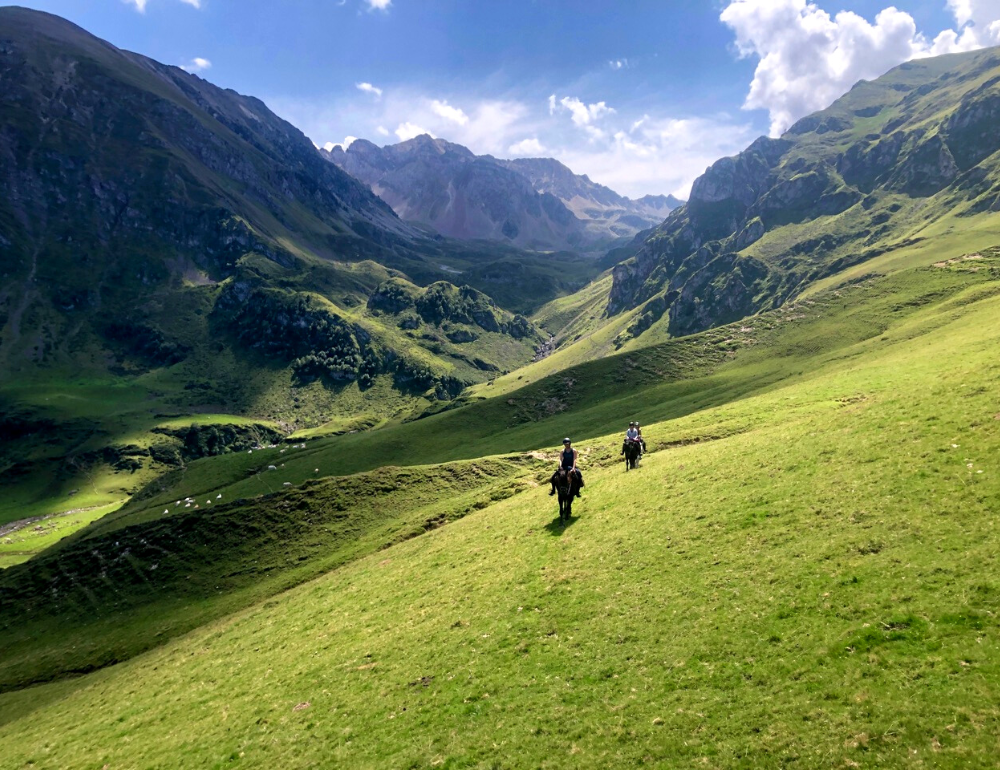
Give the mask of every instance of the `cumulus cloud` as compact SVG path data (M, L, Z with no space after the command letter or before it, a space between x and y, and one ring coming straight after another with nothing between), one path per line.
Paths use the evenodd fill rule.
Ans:
M537 157L545 154L547 150L536 137L530 137L522 140L509 146L508 152L511 156L518 157Z
M357 141L357 137L351 136L347 136L342 142L338 143L330 142L326 142L323 147L327 152L332 151L336 146L346 151L353 142Z
M394 132L400 141L406 141L421 135L427 134L434 137L433 133L422 127L408 121L400 124Z
M382 98L383 90L368 82L360 82L356 84L356 88L363 92L371 94L377 98Z
M681 198L687 198L694 179L701 175L709 165L721 157L732 155L743 149L753 139L754 133L750 124L734 122L728 115L693 118L652 117L648 116L630 122L631 128L621 128L601 141L592 141L583 146L570 146L556 153L556 157L577 173L586 173L594 180L633 198L649 193L664 194L671 193Z
M474 153L506 157L554 157L572 169L633 198L653 192L687 197L692 181L719 157L738 153L755 137L750 120L735 120L727 115L692 118L653 112L615 112L609 106L566 98L582 117L574 122L572 107L562 104L563 96L553 95L551 115L544 94L525 101L507 95L487 99L473 91L428 94L418 89L395 86L378 101L365 98L354 90L336 97L309 100L265 99L271 108L322 144L330 136L356 135L382 143L408 140L426 133L470 148ZM460 105L464 123L436 108L435 103L456 109ZM580 126L583 114L576 101L586 110L587 122Z
M944 30L936 36L929 52L933 55L953 52L974 50L980 48L1000 44L1000 0L948 0L947 4L955 17L958 30Z
M379 10L377 11L387 12L389 8L392 4L392 0L365 0L370 11Z
M898 64L919 57L973 49L1000 42L1000 3L996 0L947 0L961 29L943 31L930 41L918 31L913 16L892 6L879 12L872 23L854 12L842 11L832 16L816 4L805 0L731 0L719 18L734 31L736 50L741 57L757 57L759 61L744 106L749 109L765 109L769 111L771 135L779 135L798 118L828 106L859 80L876 78Z
M181 66L182 69L190 73L196 73L204 71L211 68L212 64L210 60L200 57L195 57L187 64Z
M588 104L575 97L564 97L557 103L566 111L570 112L573 123L580 127L585 127L606 116L614 114L615 110L607 105L604 101ZM556 111L556 98L553 94L549 99L549 109L551 115Z
M431 103L431 107L434 113L452 122L462 126L466 125L469 120L468 116L459 108L449 105L447 101L433 100Z

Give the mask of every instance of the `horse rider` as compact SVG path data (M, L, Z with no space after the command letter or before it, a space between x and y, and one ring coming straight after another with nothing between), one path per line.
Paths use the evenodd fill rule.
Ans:
M635 428L637 432L638 436L638 440L641 448L640 459L642 454L646 453L647 451L646 443L643 437L641 427L639 423L635 421Z
M629 442L638 441L641 439L641 435L637 427L637 422L631 421L625 435L625 437L620 455L624 455Z
M578 451L571 446L571 439L567 437L563 441L563 449L560 455L560 464L559 468L553 475L551 480L552 488L550 492L550 496L555 494L556 489L555 484L556 477L560 470L564 470L573 475L577 481L575 493L575 497L580 497L580 490L584 485L582 475L577 467Z

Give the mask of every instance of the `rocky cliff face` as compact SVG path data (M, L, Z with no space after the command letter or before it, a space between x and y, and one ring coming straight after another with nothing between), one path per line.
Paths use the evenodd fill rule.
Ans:
M689 201L652 232L634 257L616 266L607 311L609 315L644 306L630 333L635 336L666 315L671 333L687 334L780 304L807 282L879 253L894 239L905 240L905 231L892 228L909 211L920 210L925 218L951 214L958 205L969 213L1000 207L1000 133L994 129L1000 112L1000 50L991 50L905 64L873 83L862 82L828 109L799 121L780 139L760 138L737 156L720 159L695 181Z
M379 253L412 237L413 233L386 205L352 177L324 162L301 132L277 117L261 101L223 90L185 72L118 49L53 16L15 8L0 9L0 215L9 252L24 263L35 254L36 277L71 293L95 286L128 263L144 282L165 280L179 263L192 264L216 280L225 276L239 256L253 250L283 265L294 259L279 243L291 233L330 258L345 252Z
M572 249L593 250L657 224L680 202L669 196L650 196L634 202L572 171L554 159L499 160L488 156L476 156L465 147L424 135L400 144L380 148L365 140L354 141L346 151L338 147L324 153L327 159L368 185L404 219L430 225L443 234L454 237L491 239L534 249Z
M527 248L542 250L580 247L585 228L562 202L550 194L537 192L527 179L486 158L477 157L464 147L424 135L396 145L380 148L364 140L355 141L346 152L338 148L324 153L329 161L367 184L403 219L428 225L444 235L455 238L496 240Z
M595 238L612 236L618 239L632 238L640 231L661 223L671 211L683 203L672 196L645 196L637 200L632 200L590 180L588 176L574 174L568 167L556 160L523 158L498 162L519 173L529 180L536 191L555 195L580 219L585 222L589 233Z

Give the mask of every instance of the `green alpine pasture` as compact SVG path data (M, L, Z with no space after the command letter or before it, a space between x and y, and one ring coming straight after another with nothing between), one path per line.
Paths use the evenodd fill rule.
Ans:
M182 528L193 514L136 505L1 576L3 589L23 591L19 606L43 632L15 644L18 628L4 628L0 650L20 650L5 676L60 677L57 662L86 623L118 623L123 663L69 678L0 695L0 767L606 767L610 766L807 767L992 767L1000 739L999 540L994 519L1000 486L1000 421L995 396L1000 370L1000 265L989 251L835 288L733 327L618 356L566 395L567 410L537 413L558 380L374 432L323 439L283 455L291 489L204 513L200 527ZM578 436L588 485L565 529L544 484L547 452L450 466L374 471L408 450L414 466L511 446L552 448L564 432ZM108 615L86 618L85 603L31 601L33 578L61 548L83 560L88 551L106 549ZM192 557L181 558L156 601L147 606L155 532L205 532ZM195 461L177 483L207 483L215 463L219 489L243 489L233 478L257 452ZM626 473L615 457L621 421L639 418L653 450L635 472ZM269 577L262 579L241 552L212 545L238 538L225 519L257 528ZM359 528L389 526L351 546L336 534L336 499L358 499ZM414 473L413 495L379 508L380 477ZM158 606L200 607L199 627L176 637ZM305 482L289 470L322 461L347 478ZM151 550L114 551L114 543L144 537ZM452 505L439 526L427 526L427 507ZM466 486L479 462L490 468L485 486ZM442 496L424 497L440 473L450 480ZM138 642L166 629L160 647Z

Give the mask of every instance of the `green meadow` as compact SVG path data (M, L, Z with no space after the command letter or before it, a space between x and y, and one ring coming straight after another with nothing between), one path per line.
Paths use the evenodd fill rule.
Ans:
M0 767L521 767L696 766L719 767L993 767L1000 737L1000 630L996 502L1000 488L1000 418L995 396L1000 369L1000 263L988 252L836 287L730 327L581 365L503 395L376 431L307 441L306 448L207 458L157 482L125 507L28 562L0 573L0 596L19 596L17 613L0 630L5 695L0 695ZM576 437L588 483L565 528L544 482L562 434ZM621 422L640 418L652 450L636 472L625 473L616 456ZM174 510L183 490L194 498L222 493L223 506L210 511ZM42 600L40 586L60 568L70 577L54 600ZM101 554L105 578L85 580L90 552Z

